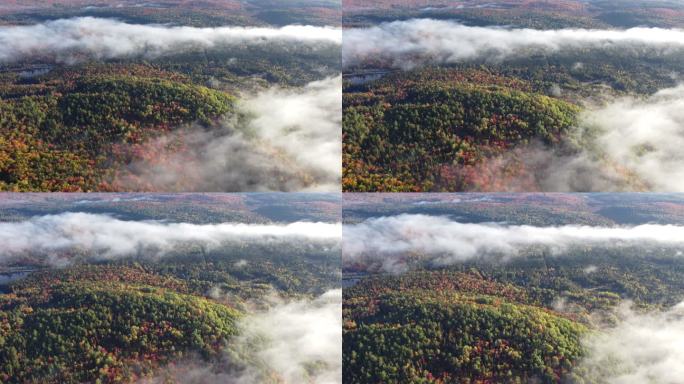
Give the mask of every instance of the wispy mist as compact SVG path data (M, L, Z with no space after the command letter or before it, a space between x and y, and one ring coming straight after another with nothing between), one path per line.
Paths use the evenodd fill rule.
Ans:
M43 56L53 56L59 62L72 63L78 61L84 55L97 59L125 58L131 56L140 56L152 58L169 53L176 53L193 48L211 48L218 45L235 44L256 44L273 41L292 42L341 44L342 34L339 28L294 25L277 28L255 27L229 27L201 28L182 26L128 24L117 20L86 17L61 19L34 25L22 26L0 26L0 62L10 62L22 60L36 55Z
M267 311L258 311L245 317L240 324L240 337L229 342L221 362L213 364L201 361L186 362L163 368L156 377L141 380L140 384L172 383L203 384L247 384L276 382L286 384L310 383L315 384L342 384L342 293L341 288L329 291L314 299L284 300L274 303Z
M275 87L253 95L245 95L238 104L239 113L246 115L246 119L226 119L220 126L209 129L194 127L182 129L154 140L151 144L151 148L163 148L155 158L130 164L120 172L116 184L127 190L202 191L339 191L341 180L341 108L342 80L340 76L310 83L303 88L289 89ZM184 149L179 152L177 143L183 143Z
M594 146L607 155L608 161L618 164L635 173L646 185L649 190L658 191L684 191L684 154L681 149L684 148L684 84L677 87L662 90L647 98L641 99L630 97L616 100L601 108L587 111L583 119L584 124L594 127L598 131Z
M551 147L537 143L523 145L515 148L500 156L488 159L480 167L493 177L508 180L504 184L512 191L527 191L534 190L566 192L594 192L646 190L656 192L684 192L684 156L681 149L684 145L684 84L676 87L661 90L650 96L640 97L629 96L615 99L601 106L591 106L583 111L576 126L568 133L561 144ZM517 164L523 164L523 169L532 173L524 173L518 177L512 177L507 170Z
M265 363L269 370L276 372L284 381L291 384L309 382L319 384L333 384L342 383L342 289L335 289L327 292L314 300L302 300L290 302L282 302L263 314L258 314L244 321L245 342L265 337L266 341L256 354L259 360ZM249 383L260 382L252 379L256 375L252 373L247 375L243 374L239 382Z
M532 49L538 52L550 53L566 49L584 48L649 50L654 53L665 53L674 49L684 49L684 31L677 29L647 28L634 28L622 30L561 29L557 30L516 29L503 27L476 27L466 26L456 22L430 19L411 19L413 20L388 22L373 27L360 29L349 29L344 31L343 57L344 66L352 66L369 60L386 62L395 67L410 68L423 63L454 63L475 59L499 60L522 54Z
M341 236L341 225L333 223L311 222L298 222L286 224L259 224L229 223L211 224L171 223L156 221L133 221L121 220L108 215L69 212L56 215L38 216L25 221L0 223L0 262L5 262L29 255L47 255L52 264L67 263L66 255L71 252L86 252L90 259L109 259L132 256L151 258L164 256L178 246L189 243L198 244L208 249L231 243L259 243L271 241L337 242Z
M311 169L318 179L322 179L322 185L315 185L315 189L339 190L341 174L342 139L341 134L342 100L342 76L310 83L303 90L287 90L275 88L242 101L242 107L256 117L250 124L258 137L285 151L295 162Z
M584 340L588 355L580 364L578 371L592 382L611 384L636 384L647 383L674 384L680 382L684 374L684 314L684 302L664 312L639 313L626 306L621 307L618 314L620 320L617 326L587 335Z
M403 272L407 269L406 258L415 257L436 265L448 265L479 258L492 257L510 259L523 256L533 247L542 247L554 253L560 252L574 246L641 246L649 243L670 246L684 246L684 226L647 224L635 226L607 227L571 225L542 227L526 225L509 225L493 223L461 223L444 216L435 216L404 214L396 216L381 217L368 219L358 224L345 225L343 232L343 262L345 266L360 264L390 272Z

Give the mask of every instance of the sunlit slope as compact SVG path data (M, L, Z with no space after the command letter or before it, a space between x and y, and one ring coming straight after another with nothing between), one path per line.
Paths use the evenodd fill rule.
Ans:
M154 155L135 147L161 134L190 123L207 124L232 110L234 98L225 93L189 83L182 76L165 73L133 69L133 73L124 75L71 71L60 71L38 82L8 84L2 87L0 99L0 189L21 191L106 190L111 188L111 171L119 164Z
M344 162L345 169L344 188L349 191L418 191L467 189L473 182L464 167L481 163L486 158L500 154L516 146L535 140L547 143L554 143L573 126L579 109L570 103L528 90L520 90L496 85L484 86L474 83L458 83L447 80L420 83L408 80L397 87L382 86L371 88L359 87L352 92L346 93L343 126L345 151Z
M83 280L66 282L49 287L25 283L8 294L1 295L0 327L0 378L7 383L35 382L60 383L94 382L109 383L128 381L171 359L191 352L208 357L217 353L227 340L237 332L235 323L240 313L227 306L200 297L177 293L169 289L133 283L93 281Z
M373 286L363 283L345 292L344 311L344 382L349 383L414 382L433 383L460 382L482 383L489 382L526 382L533 380L555 382L567 376L583 352L579 341L588 328L575 320L550 310L524 303L529 300L522 291L511 286L466 277L463 285L457 281L453 283L427 275L422 280L408 277L406 283L400 278L386 280L387 289L373 290ZM429 289L419 287L428 284Z

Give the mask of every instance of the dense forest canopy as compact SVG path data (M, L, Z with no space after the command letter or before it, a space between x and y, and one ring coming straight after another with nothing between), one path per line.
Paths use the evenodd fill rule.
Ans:
M504 0L495 1L479 0L452 1L448 0L370 0L343 0L344 18L344 25L366 25L384 21L422 17L453 19L471 25L507 25L539 29L578 28L626 28L640 26L676 28L683 26L684 5L677 1L665 0L661 1L641 0L574 0L526 1Z
M667 366L682 357L680 348L670 348L667 340L679 340L679 309L684 298L682 246L675 231L683 230L684 214L681 194L371 194L351 194L345 202L344 263L344 379L350 383L400 381L435 383L457 382L470 383L503 382L583 383L638 382L647 377L656 382L665 382L676 365ZM383 248L374 248L387 240Z
M261 191L338 190L339 181L339 131L340 55L341 32L331 20L340 7L328 2L294 2L275 5L268 2L198 3L168 1L155 3L123 2L119 8L106 3L55 2L46 7L39 4L9 5L0 12L0 145L0 191ZM309 157L325 157L321 163L300 155L300 146L323 148ZM281 20L280 14L289 14L293 20Z
M675 2L628 1L618 4L608 1L454 2L432 1L401 2L379 1L365 7L350 0L345 15L343 141L343 190L352 191L445 191L681 191L683 186L665 176L681 168L682 160L668 143L680 142L681 115L682 35L683 6ZM456 88L462 97L452 97Z
M244 26L253 25L285 25L292 24L339 25L342 11L340 2L332 0L277 1L269 0L212 0L208 1L164 0L151 2L143 0L119 1L115 3L108 0L64 0L8 2L0 10L0 23L17 23L26 24L59 18L89 16L115 18L134 23L171 23L180 25L207 26L238 25Z
M340 274L339 235L318 240L315 236L339 221L339 195L295 194L280 197L270 194L185 194L181 195L129 194L77 194L63 195L31 194L7 196L0 209L2 231L5 245L0 257L0 380L9 383L39 382L68 383L187 382L187 374L198 380L247 380L267 383L340 382L339 333L341 329L339 278ZM318 345L306 344L314 323L322 334ZM273 324L290 328L289 334L279 334ZM79 215L79 222L59 222L70 215ZM174 242L184 234L196 236L188 241ZM40 231L32 232L31 225L39 220ZM269 355L277 350L278 358Z

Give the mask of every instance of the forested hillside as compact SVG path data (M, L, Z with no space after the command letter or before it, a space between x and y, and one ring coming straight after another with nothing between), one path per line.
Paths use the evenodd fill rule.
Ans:
M38 83L23 84L19 82L5 85L0 96L0 131L4 145L0 149L0 172L1 176L0 189L16 191L70 191L116 190L111 173L117 164L126 164L146 155L133 150L150 139L184 124L197 122L209 126L220 116L233 111L234 98L225 93L194 85L181 77L143 67L119 68L124 74L120 75L107 73L117 72L117 68L86 68L86 74L76 70L60 71ZM180 81L169 80L175 77Z
M665 381L680 353L664 340L679 340L679 309L684 298L682 246L673 231L680 233L684 219L681 195L633 194L383 194L368 197L358 193L345 202L344 269L344 383L420 382L425 383L611 383L618 379L638 382L641 377L651 377L656 383Z
M169 23L198 26L246 25L279 25L294 24L339 25L341 16L341 5L339 1L329 0L280 1L266 0L247 1L241 0L211 0L207 1L165 0L151 2L139 0L127 0L114 3L108 0L60 0L38 1L31 0L22 2L8 1L0 12L0 23L27 23L59 18L85 16L117 18L128 22L139 23Z
M455 175L454 166L474 166L489 157L499 155L516 146L538 140L550 144L556 142L573 124L579 109L570 103L530 91L527 83L513 79L498 78L483 71L451 72L438 71L418 74L414 79L406 79L394 74L378 81L372 89L367 86L351 87L357 92L345 94L344 136L345 144L345 189L351 191L390 191L457 190L469 188L475 181L471 179L462 179ZM482 80L501 81L503 85L482 85ZM513 85L523 89L506 88L507 79ZM436 74L445 76L443 82L432 77Z
M367 281L345 291L344 376L347 383L412 382L438 383L455 382L527 382L537 378L544 382L558 382L563 377L567 377L575 362L581 355L580 336L587 331L586 326L571 317L543 308L528 305L505 295L525 296L524 290L508 285L501 285L469 275L433 273L402 277L398 288L391 279ZM459 287L450 286L451 281Z
M301 234L286 235L276 234L291 225L334 225L339 215L336 196L291 194L286 203L271 195L150 195L108 194L56 196L41 194L3 201L0 226L5 247L0 253L0 380L4 383L140 383L147 382L186 383L188 374L203 383L216 379L270 383L321 382L319 376L336 377L338 364L320 344L282 357L284 364L267 357L269 351L301 344L310 336L292 331L305 321L316 323L327 332L321 343L337 343L335 331L339 331L339 300L334 297L339 286L340 260L336 237L318 239ZM243 236L237 228L276 232L264 235ZM275 334L271 322L292 328L288 335ZM332 334L324 319L337 319ZM174 242L188 233L196 234L196 238ZM293 320L287 315L296 306L299 317ZM297 213L290 213L282 204L297 208ZM127 227L141 226L124 236ZM27 236L31 237L30 245L22 240Z
M56 282L48 288L28 281L13 289L11 295L2 295L3 304L0 313L3 325L1 354L3 382L77 383L82 382L124 382L129 381L185 353L200 353L208 358L219 353L223 342L236 334L236 321L240 313L234 309L194 296L183 295L164 288L126 283L103 283L99 281L90 281L79 276L79 280L61 284ZM105 274L97 277L111 277Z
M0 191L251 191L320 189L339 179L339 173L301 159L289 137L297 134L326 142L320 145L329 147L333 137L339 146L339 122L334 133L329 129L340 117L312 113L329 99L308 94L327 92L334 98L340 91L335 82L340 70L338 17L340 6L326 1L275 5L265 1L251 2L123 2L117 5L107 1L97 2L59 1L46 5L39 2L3 7L0 11L0 156ZM287 100L291 109L303 109L295 121L268 105L283 105ZM261 122L276 119L285 127ZM258 106L277 116L265 116Z
M415 191L438 192L471 191L681 191L681 184L666 181L656 168L681 168L681 161L664 143L679 140L679 135L664 133L682 124L675 105L681 98L684 51L681 38L683 7L675 2L651 2L635 0L617 4L611 1L467 1L459 2L427 1L405 2L377 1L365 6L349 0L344 17L345 41L343 48L344 85L343 154L344 191ZM659 167L644 167L643 163L658 163Z

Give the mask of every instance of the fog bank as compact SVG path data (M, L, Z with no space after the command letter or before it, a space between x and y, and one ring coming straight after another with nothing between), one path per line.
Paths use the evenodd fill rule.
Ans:
M341 182L341 120L342 76L312 82L301 88L285 88L275 87L253 95L244 95L237 104L238 112L247 116L246 120L226 119L219 126L208 129L200 127L183 128L152 141L149 148L162 148L160 154L153 159L132 163L121 171L115 184L126 190L187 191L314 191L339 192ZM178 151L178 143L184 143L184 150Z
M97 259L112 259L133 256L149 258L161 257L172 251L178 246L186 244L197 244L208 249L231 243L259 243L272 241L293 242L337 242L341 235L341 224L316 222L297 222L286 224L256 224L234 223L205 224L173 223L158 221L135 221L121 220L108 215L70 212L54 215L38 216L25 221L0 223L0 244L4 244L0 252L0 262L5 262L29 255L47 255L53 263L60 263L63 254L74 252L85 252L88 258Z
M395 67L407 69L426 63L439 64L454 63L476 59L484 59L498 61L518 55L529 53L528 50L533 49L537 52L552 53L567 49L590 48L647 51L654 53L666 53L675 49L684 49L684 30L655 28L634 28L622 30L574 29L544 30L524 29L501 27L479 27L467 26L456 22L430 19L412 19L412 20L388 22L368 28L344 30L343 63L345 67L354 66L369 60L386 62Z
M247 384L277 382L284 384L310 383L315 384L342 384L342 289L333 289L314 299L282 300L273 304L270 309L254 313L245 317L239 325L241 336L229 342L221 362L213 365L202 361L185 362L164 368L156 377L141 380L139 384L158 384L170 382L193 384Z
M674 384L680 382L684 374L684 309L684 302L664 312L639 313L626 306L621 307L618 314L620 321L616 327L603 330L599 333L592 333L585 337L584 342L588 354L579 366L579 371L595 382L613 384L636 384L647 383Z
M154 58L165 54L176 53L196 48L210 49L219 45L242 44L257 44L267 42L299 42L309 44L331 43L341 44L342 34L339 28L293 25L278 28L260 27L226 27L204 28L181 26L129 24L118 20L88 17L62 19L26 26L0 26L0 61L5 63L23 60L33 56L53 56L57 62L68 63L79 62L84 54L95 59L108 59L141 56L147 58Z
M540 247L553 253L561 252L573 246L599 246L608 247L653 244L664 246L684 246L684 226L649 224L634 226L606 227L571 225L540 227L527 225L510 225L494 223L460 223L447 217L409 214L395 216L371 218L357 224L343 225L343 264L347 266L358 264L370 265L388 272L402 272L406 270L406 258L417 258L436 265L449 265L478 258L492 257L508 259L524 256L531 247Z

